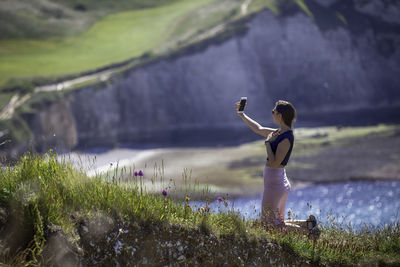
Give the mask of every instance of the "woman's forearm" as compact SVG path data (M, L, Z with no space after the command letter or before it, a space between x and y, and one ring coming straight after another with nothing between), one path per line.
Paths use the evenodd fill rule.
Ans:
M239 115L249 128L256 133L259 133L262 127L260 124L249 117L244 113L239 113Z

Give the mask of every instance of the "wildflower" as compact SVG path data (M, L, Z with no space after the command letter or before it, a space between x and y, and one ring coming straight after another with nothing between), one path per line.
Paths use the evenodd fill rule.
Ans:
M222 202L223 200L223 198L219 196L218 199L217 197L218 202Z
M282 228L282 231L285 232L288 230L286 228Z
M167 192L164 188L162 191L162 194L165 196L167 196Z
M144 175L142 170L141 169L138 173L139 176L143 176Z
M207 205L206 207L201 207L200 209L202 213L207 213L211 210L210 209Z
M191 207L189 203L187 203L186 206L188 208L190 208Z
M136 170L134 173L135 176L138 176L138 172Z

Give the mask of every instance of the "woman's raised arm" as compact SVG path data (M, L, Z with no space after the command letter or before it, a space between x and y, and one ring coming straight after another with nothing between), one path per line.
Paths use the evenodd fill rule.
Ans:
M249 117L244 113L237 113L239 117L243 118L242 119L251 130L257 134L258 134L266 138L267 138L270 133L275 131L277 129L271 128L269 128L261 126L260 124ZM236 111L238 112L240 104L240 102L237 102L236 105Z

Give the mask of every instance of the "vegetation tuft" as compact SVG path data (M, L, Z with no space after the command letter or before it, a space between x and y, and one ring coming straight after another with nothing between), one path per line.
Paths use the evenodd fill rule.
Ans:
M185 262L194 264L219 263L229 262L255 266L268 262L283 264L316 264L324 266L370 264L382 265L400 264L400 226L398 222L379 228L365 227L359 231L345 230L332 221L332 225L323 225L321 238L313 243L302 234L281 229L273 229L263 230L259 221L248 221L232 210L228 212L211 213L207 205L196 210L190 207L190 195L183 202L174 200L166 190L157 194L147 193L142 186L142 176L132 175L131 184L121 183L115 179L89 178L81 171L75 169L51 152L44 155L25 154L15 166L3 166L0 171L0 261L6 264L16 264L39 265L45 263L55 253L59 253L60 249L51 249L55 237L68 243L85 264L103 263L108 264L116 260L120 263L135 262L145 264L160 264ZM61 233L66 238L62 239L57 233Z

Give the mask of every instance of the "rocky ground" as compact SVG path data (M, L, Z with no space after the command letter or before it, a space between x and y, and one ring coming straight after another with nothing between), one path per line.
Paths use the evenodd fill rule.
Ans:
M140 266L144 265L157 266L261 266L294 265L308 266L308 262L299 259L282 249L282 247L265 239L252 238L241 234L225 236L216 236L205 228L197 228L189 229L175 225L157 225L147 226L141 225L136 222L123 223L122 221L114 221L112 228L109 221L105 223L101 216L84 222L80 228L82 245L85 255L81 263L85 266L99 265L104 266ZM100 235L98 229L104 223L108 225L109 231ZM92 233L97 233L96 237Z
M94 212L92 216L76 217L76 230L78 240L73 241L61 231L60 227L53 225L47 226L44 235L47 241L44 247L42 256L38 259L42 266L197 266L275 266L279 265L296 266L311 266L308 261L295 256L276 242L272 242L264 235L256 237L243 232L243 229L237 229L234 234L217 236L209 228L206 222L199 227L190 228L166 223L152 223L140 222L133 219L125 221L111 215L98 212ZM4 260L9 261L10 248L15 248L24 243L29 243L32 234L28 231L10 231L11 224L8 217L6 209L0 208L0 219L5 222L0 222L0 249L0 266ZM17 221L24 230L30 228L25 220ZM20 265L17 255L14 264ZM19 257L23 258L24 252Z

